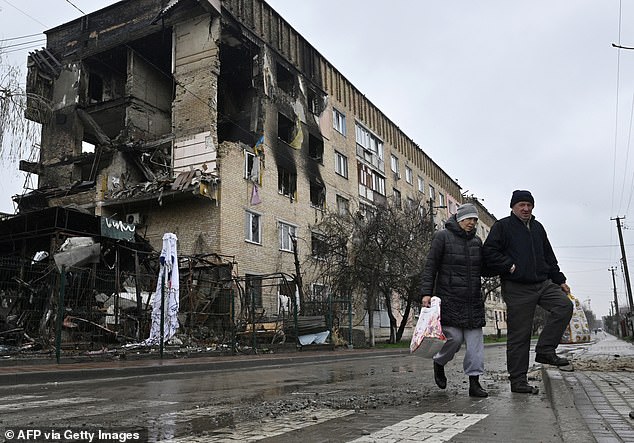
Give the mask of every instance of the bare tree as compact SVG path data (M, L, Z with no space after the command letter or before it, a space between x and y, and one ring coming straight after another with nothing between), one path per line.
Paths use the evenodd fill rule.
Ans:
M322 247L313 263L319 279L328 282L333 292L343 294L357 294L367 312L370 329L370 345L374 347L374 313L379 309L379 301L382 300L390 320L390 343L400 341L409 318L413 302L418 299L418 276L422 269L433 231L429 218L421 204L410 204L402 206L397 202L388 202L362 211L341 213L329 211L315 228L320 233Z
M23 158L32 158L40 136L40 125L24 117L27 107L27 99L39 103L39 108L50 115L50 105L47 100L36 94L27 94L21 83L25 78L19 67L10 65L4 52L0 47L0 160L14 163Z

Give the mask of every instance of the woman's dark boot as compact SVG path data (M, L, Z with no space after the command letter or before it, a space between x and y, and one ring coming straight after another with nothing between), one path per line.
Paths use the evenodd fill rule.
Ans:
M483 389L479 382L479 376L469 376L469 396L474 397L488 397L487 391Z
M440 389L445 389L447 384L447 379L444 370L444 366L441 365L435 362L434 363L433 365L434 369L434 378L435 382Z

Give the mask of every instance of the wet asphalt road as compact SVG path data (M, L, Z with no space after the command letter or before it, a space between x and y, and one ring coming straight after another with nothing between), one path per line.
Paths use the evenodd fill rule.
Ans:
M430 360L403 352L377 353L351 352L336 360L318 355L294 362L288 359L272 360L265 365L213 369L213 364L202 367L200 371L154 371L150 368L131 376L122 371L115 377L89 373L81 379L56 382L46 381L0 387L0 429L20 430L27 428L82 431L139 432L140 441L232 441L318 442L375 441L373 433L388 429L397 437L402 431L391 431L391 427L405 420L415 420L420 427L426 422L461 418L475 418L468 425L452 434L451 438L431 441L507 442L511 441L560 442L559 428L540 379L539 365L534 369L534 383L542 388L539 395L511 394L506 379L504 346L486 346L487 373L482 382L491 395L485 399L469 399L467 380L461 369L462 352L447 366L448 390L441 391L434 384ZM446 414L430 418L432 414Z

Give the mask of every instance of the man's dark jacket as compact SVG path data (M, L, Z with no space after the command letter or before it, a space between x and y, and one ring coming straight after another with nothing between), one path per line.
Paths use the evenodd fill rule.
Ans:
M445 224L445 229L434 234L421 279L421 295L426 296L435 295L441 299L441 324L445 326L451 326L470 329L485 326L485 309L480 290L481 286L482 240L475 235L475 229L468 233L460 228L454 214Z
M549 241L544 227L532 216L528 226L512 212L511 215L496 221L483 245L483 254L486 267L499 274L502 279L523 283L539 283L549 279L558 284L566 283L566 278L560 270L558 263ZM514 263L516 270L511 274L510 270Z

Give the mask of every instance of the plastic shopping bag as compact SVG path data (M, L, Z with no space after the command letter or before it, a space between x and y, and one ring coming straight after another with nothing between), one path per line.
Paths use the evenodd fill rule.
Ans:
M572 294L567 294L574 306L572 317L563 334L560 343L564 344L581 343L585 343L590 342L591 338L590 330L587 319L580 303Z
M443 333L440 320L440 307L441 301L439 297L431 297L431 307L422 307L410 344L410 353L416 352L417 355L427 358L433 357L442 347L447 340Z

